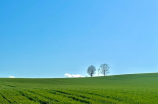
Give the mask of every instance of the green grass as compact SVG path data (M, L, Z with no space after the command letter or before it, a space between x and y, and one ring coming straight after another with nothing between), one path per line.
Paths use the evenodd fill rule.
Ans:
M158 104L158 73L151 73L149 74L139 74L119 75L113 76L85 78L31 78L0 78L0 104L55 104Z

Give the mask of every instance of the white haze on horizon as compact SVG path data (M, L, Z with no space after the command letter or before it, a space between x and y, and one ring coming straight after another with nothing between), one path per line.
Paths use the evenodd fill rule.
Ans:
M65 77L69 78L74 77L85 77L79 74L73 74L65 73L65 75L64 73Z
M13 76L9 76L9 78L16 78Z

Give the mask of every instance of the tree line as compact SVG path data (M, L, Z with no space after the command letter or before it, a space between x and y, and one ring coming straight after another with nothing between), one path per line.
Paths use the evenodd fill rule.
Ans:
M98 77L100 72L102 74L105 76L109 73L109 67L110 69L109 65L104 63L105 64L101 64L100 67L99 69L98 67ZM87 70L87 72L91 77L94 76L95 72L96 74L96 70L95 66L91 65L90 65Z

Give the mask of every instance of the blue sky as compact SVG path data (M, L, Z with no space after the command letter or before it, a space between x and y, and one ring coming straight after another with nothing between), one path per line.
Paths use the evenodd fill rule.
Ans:
M156 0L45 0L47 1L39 0L2 0L0 3L0 71L0 77L7 77L9 76L35 78L46 77L51 77L55 78L60 77L64 77L64 73L75 74L79 74L83 76L87 75L86 71L89 65L94 65L97 69L103 63L107 63L110 67L110 71L109 75L122 74L137 73L158 72L158 1Z

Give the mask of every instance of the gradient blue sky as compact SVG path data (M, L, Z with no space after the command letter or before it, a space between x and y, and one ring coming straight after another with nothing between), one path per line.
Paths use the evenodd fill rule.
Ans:
M98 69L99 65L103 63L109 64L110 68L110 75L120 74L137 73L158 72L158 0L1 0L0 3L0 77L6 77L10 76L21 77L55 77L64 77L64 73L87 75L86 71L89 65L94 65Z

